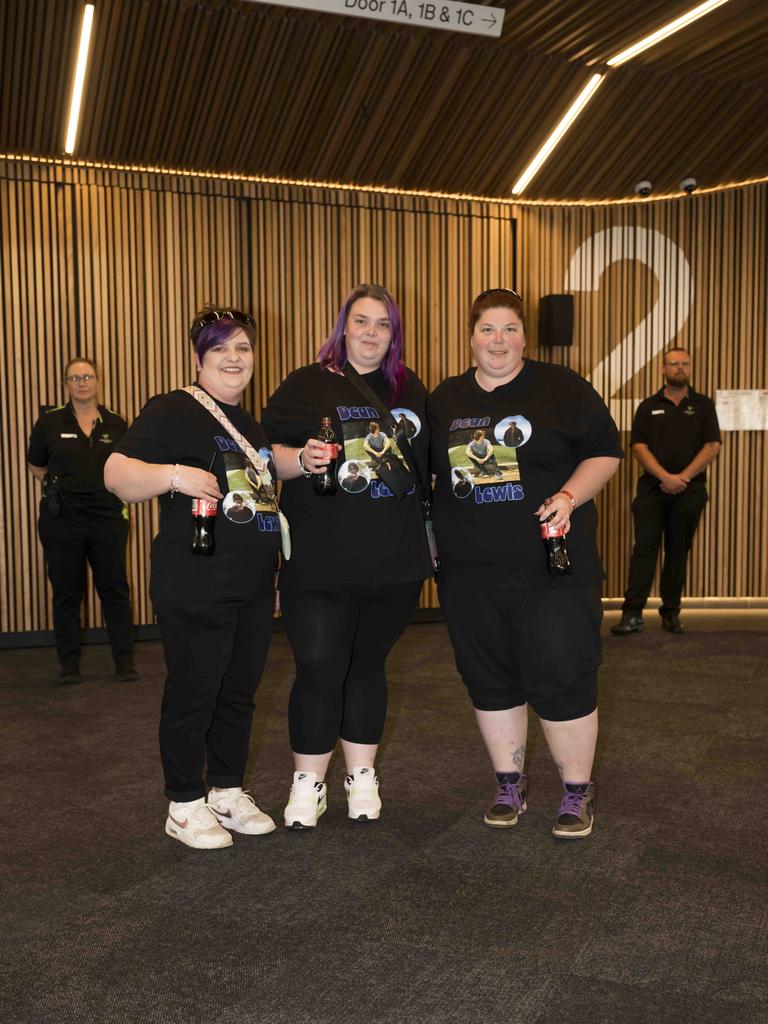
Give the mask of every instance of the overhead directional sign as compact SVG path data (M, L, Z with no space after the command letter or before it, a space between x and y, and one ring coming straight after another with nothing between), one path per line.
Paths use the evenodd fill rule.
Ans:
M352 16L416 27L423 27L493 37L501 36L505 12L504 8L488 7L471 3L461 3L454 0L266 0L271 5L302 9L331 14ZM265 0L250 0L253 2L265 2Z

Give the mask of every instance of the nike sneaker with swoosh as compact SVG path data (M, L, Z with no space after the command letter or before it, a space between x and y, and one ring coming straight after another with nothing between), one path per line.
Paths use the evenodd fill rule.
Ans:
M373 767L356 767L345 780L344 785L347 794L348 808L348 817L353 820L360 821L373 821L379 818L382 805L378 790L379 784Z
M251 796L240 787L217 790L211 790L208 795L207 805L218 821L225 829L242 834L255 835L267 834L275 829L275 823L269 816L260 810Z
M310 772L295 772L288 802L284 812L285 827L298 830L314 828L317 824L318 818L327 810L327 791L325 782L318 783L316 773Z
M231 846L233 842L230 833L221 827L216 818L207 806L204 797L194 801L184 802L171 802L165 828L166 834L195 849L217 849Z

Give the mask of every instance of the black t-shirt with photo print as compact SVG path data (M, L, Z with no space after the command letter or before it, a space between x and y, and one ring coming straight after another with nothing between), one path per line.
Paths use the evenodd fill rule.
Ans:
M115 452L150 463L191 466L213 472L225 497L218 505L215 530L215 553L211 556L194 555L191 550L192 526L192 498L180 493L160 495L160 531L153 541L151 593L153 602L249 602L272 591L276 555L280 545L280 526L273 506L260 499L250 478L257 479L260 491L274 495L274 470L264 430L242 406L217 403L235 427L249 440L263 458L258 475L249 469L250 477L244 472L250 465L239 447L214 417L189 394L180 390L151 399L115 448ZM232 502L232 493L241 495L248 520L239 522L238 504Z
M293 556L281 569L280 589L371 589L422 579L432 574L420 503L415 492L398 500L378 477L375 458L364 449L371 422L379 422L379 414L346 377L313 363L290 374L271 397L261 419L271 443L301 448L310 437L317 437L322 417L331 417L335 436L343 448L336 462L337 492L332 496L316 495L311 478L301 477L283 483L281 505L291 525ZM397 402L389 402L389 385L380 369L362 376L396 421L403 413L414 430L409 442L425 479L428 454L428 435L425 410L426 390L410 370ZM351 487L347 482L357 471L358 476Z
M474 368L439 385L428 400L433 472L438 476L432 512L443 574L521 589L598 584L604 578L596 543L597 514L593 500L578 507L572 515L567 545L573 568L572 576L550 578L535 511L544 499L561 489L581 461L600 456L622 457L618 431L602 399L586 380L565 367L526 360L516 379L487 393L476 382ZM490 443L495 456L483 465L471 454Z

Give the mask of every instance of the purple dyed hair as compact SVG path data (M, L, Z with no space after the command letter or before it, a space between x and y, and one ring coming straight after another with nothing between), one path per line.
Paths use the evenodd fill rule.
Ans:
M238 331L242 331L247 337L252 347L255 347L256 339L254 322L251 317L231 307L208 305L196 314L190 329L190 334L195 351L201 366L205 355L212 347L225 342ZM213 322L200 327L199 321L217 311L221 311L228 314Z
M390 386L392 403L397 401L406 380L406 369L402 360L403 342L402 320L398 307L393 297L383 286L362 284L353 289L345 301L339 313L335 326L318 355L320 365L336 371L343 371L348 361L347 356L345 334L346 326L352 305L361 298L372 298L382 303L386 308L391 328L391 343L381 364L381 369Z

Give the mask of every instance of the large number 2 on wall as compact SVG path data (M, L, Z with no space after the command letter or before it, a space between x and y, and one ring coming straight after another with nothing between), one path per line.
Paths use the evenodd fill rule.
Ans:
M616 397L620 390L655 356L673 341L688 318L692 300L692 282L689 262L679 246L659 231L640 227L618 226L597 232L585 240L573 254L565 279L565 292L593 292L598 290L601 277L610 265L621 260L634 260L645 264L656 276L658 283L658 298L651 312L621 340L594 368L588 378L609 404L613 416L622 430L628 430L639 399Z

